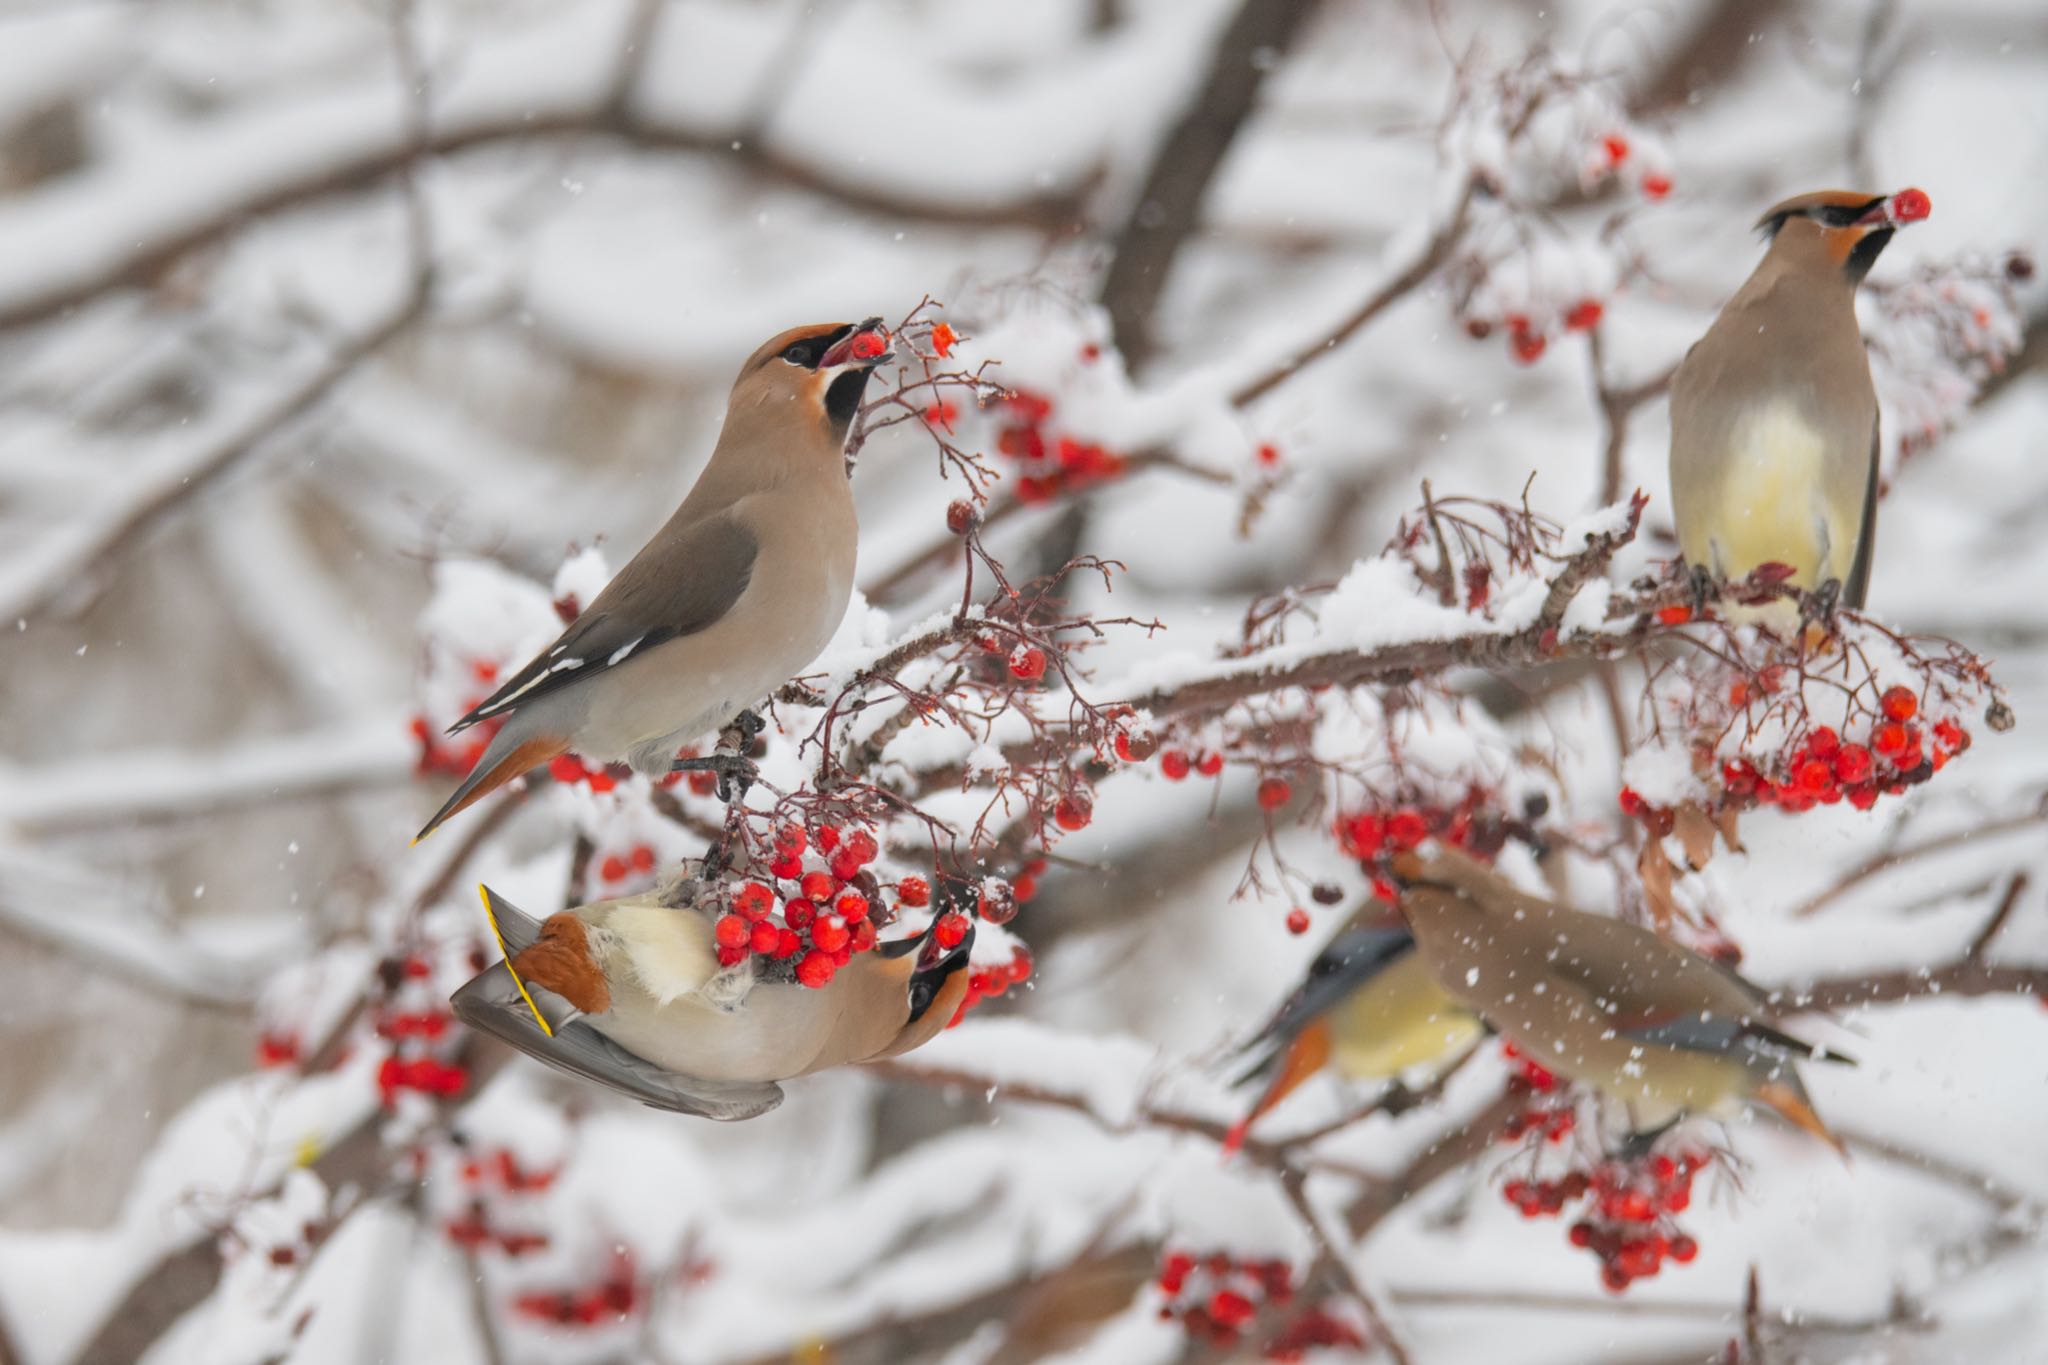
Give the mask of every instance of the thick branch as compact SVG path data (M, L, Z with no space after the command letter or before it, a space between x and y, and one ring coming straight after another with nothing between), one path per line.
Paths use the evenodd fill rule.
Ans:
M1116 344L1133 372L1142 367L1152 352L1151 320L1179 249L1195 227L1201 203L1238 132L1255 107L1267 74L1278 66L1266 56L1287 49L1316 6L1315 0L1244 0L1218 39L1207 72L1190 94L1186 109L1159 147L1145 181L1115 242L1099 296L1110 317Z

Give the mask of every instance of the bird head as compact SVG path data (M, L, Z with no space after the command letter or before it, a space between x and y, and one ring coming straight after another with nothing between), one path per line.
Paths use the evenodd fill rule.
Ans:
M939 944L936 933L942 914L922 934L879 945L871 952L886 960L884 966L903 981L906 1016L901 1033L879 1056L895 1056L911 1050L929 1040L950 1023L967 991L970 974L967 967L975 936L973 916L969 916L966 935L950 949Z
M1816 191L1791 198L1767 210L1756 226L1772 241L1772 252L1809 265L1839 269L1851 285L1862 281L1898 228L1931 216L1931 200L1923 191L1909 188L1885 195L1839 190Z
M800 415L814 420L836 450L844 441L872 371L894 358L888 334L877 316L858 323L816 324L794 328L772 337L749 357L736 381L729 406L735 416L752 411L783 418L794 404Z

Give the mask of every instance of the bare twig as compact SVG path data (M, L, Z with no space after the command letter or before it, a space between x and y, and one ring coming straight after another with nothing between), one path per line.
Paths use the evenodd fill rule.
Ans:
M1897 867L1961 847L1974 841L2018 831L2048 821L2048 796L2043 796L2030 811L1931 837L1916 844L1882 850L1859 863L1831 886L1809 898L1791 912L1796 917L1808 917L1819 912L1861 885Z

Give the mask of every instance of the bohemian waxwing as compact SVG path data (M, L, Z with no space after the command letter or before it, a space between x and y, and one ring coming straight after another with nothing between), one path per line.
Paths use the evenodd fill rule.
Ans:
M1266 1082L1256 1102L1233 1130L1233 1139L1309 1077L1329 1065L1351 1080L1388 1080L1411 1068L1451 1057L1478 1039L1485 1027L1477 1016L1443 990L1415 949L1415 940L1402 922L1389 923L1370 909L1360 911L1312 962L1303 981L1240 1051L1263 1053L1237 1083Z
M1899 226L1928 217L1932 207L1925 193L1910 188L1887 196L1825 190L1787 200L1767 212L1757 226L1770 240L1764 259L1681 363L1672 383L1670 466L1673 508L1683 554L1700 584L1744 579L1760 565L1776 562L1793 568L1792 582L1827 599L1862 607L1869 585L1878 482L1878 404L1854 307L1855 291Z
M733 387L721 435L707 465L679 509L558 639L452 727L451 734L492 718L503 723L468 777L420 831L419 838L499 786L567 751L604 761L624 759L644 774L666 774L680 745L719 728L808 665L827 644L844 616L854 578L858 526L842 449L870 373L892 358L876 318L860 323L800 327L771 338L746 361Z
M833 1067L894 1056L923 1044L949 1023L966 993L973 932L950 950L940 948L931 931L859 952L822 987L755 978L755 959L721 970L717 960L712 918L694 903L699 883L682 879L656 891L576 907L538 922L484 886L479 892L506 957L461 987L451 999L456 1017L547 1064L661 1108L722 1120L751 1118L780 1104L783 1092L775 1082Z
M1527 895L1497 873L1453 849L1425 859L1411 853L1397 854L1393 867L1404 888L1400 907L1414 933L1418 952L1444 988L1544 1068L1593 1087L1626 1106L1636 1132L1655 1132L1690 1111L1724 1115L1746 1101L1759 1101L1842 1152L1844 1147L1815 1113L1793 1059L1848 1060L1781 1031L1763 994L1731 970L1640 927Z

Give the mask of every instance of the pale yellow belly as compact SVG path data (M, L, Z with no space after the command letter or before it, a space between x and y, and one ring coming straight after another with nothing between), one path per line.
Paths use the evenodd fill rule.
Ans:
M1391 1078L1410 1067L1430 1063L1455 1053L1478 1037L1483 1027L1475 1016L1441 990L1417 953L1409 953L1344 1001L1332 1012L1333 1062L1342 1074L1360 1080Z
M1780 563L1792 567L1796 584L1813 590L1829 579L1847 581L1860 528L1860 507L1841 505L1830 497L1830 447L1825 437L1790 403L1771 404L1736 428L1722 476L1711 485L1701 504L1687 508L1679 529L1687 560L1710 566L1720 578L1739 581L1763 564Z

